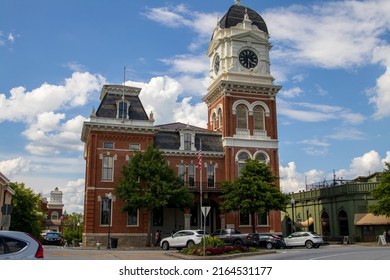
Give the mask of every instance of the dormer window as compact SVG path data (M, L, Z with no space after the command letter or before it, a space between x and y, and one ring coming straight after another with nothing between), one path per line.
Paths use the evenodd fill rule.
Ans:
M121 99L123 100L119 100L116 102L117 110L117 118L122 119L129 119L129 111L130 103L123 98Z
M195 144L195 132L193 131L188 128L184 129L180 129L179 131L180 135L180 150L191 151L196 151Z

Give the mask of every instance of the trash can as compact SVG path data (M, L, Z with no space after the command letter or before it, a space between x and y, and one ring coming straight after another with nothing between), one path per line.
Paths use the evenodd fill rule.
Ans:
M110 239L111 247L112 248L117 248L118 244L118 238L112 238Z

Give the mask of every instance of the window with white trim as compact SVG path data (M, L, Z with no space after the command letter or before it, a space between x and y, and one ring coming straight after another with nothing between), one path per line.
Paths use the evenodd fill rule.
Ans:
M184 185L185 177L185 165L183 164L179 164L178 169L178 175L180 182L181 185Z
M249 157L249 155L245 152L241 152L238 156L238 174L240 177L242 169L244 168L246 164L245 162Z
M195 166L194 164L190 164L188 167L188 182L190 187L194 187L195 183Z
M207 185L210 189L211 186L211 188L215 186L214 184L215 180L215 165L213 164L208 164L207 167Z
M239 129L247 129L248 127L248 110L246 106L242 104L241 104L237 106L236 113L236 128Z
M254 110L253 108L253 113L254 129L257 130L265 130L265 121L264 123L265 117L265 112L263 107L259 106L255 106Z
M102 180L105 181L112 181L113 179L113 161L114 161L113 157L108 155L104 155L102 161Z

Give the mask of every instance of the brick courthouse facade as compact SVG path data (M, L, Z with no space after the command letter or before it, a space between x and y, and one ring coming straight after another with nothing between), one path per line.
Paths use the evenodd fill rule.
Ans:
M131 159L134 150L144 151L151 143L162 151L170 166L194 195L194 206L190 209L178 209L167 207L154 212L153 231L161 230L163 238L175 230L200 228L200 193L202 193L202 205L211 207L207 220L206 231L211 232L218 228L233 227L238 228L243 232L250 232L254 222L258 232L281 232L281 223L280 212L274 211L257 217L253 222L249 216L238 212L222 213L220 209L221 185L223 181L231 180L237 177L246 158L258 159L268 164L276 177L279 175L276 95L280 87L273 84L273 78L270 73L269 49L271 48L266 24L259 14L236 1L220 21L214 31L208 49L211 83L203 100L208 108L208 121L207 128L200 128L189 124L177 123L155 125L152 113L146 113L139 97L141 89L122 85L105 85L101 92L99 108L91 114L91 119L83 124L82 140L85 144L86 169L83 244L90 247L98 241L104 245L108 240L108 235L118 239L118 246L130 246L145 245L148 219L147 213L141 210L131 213L121 211L122 201L115 196L115 189L121 177L122 166L127 165ZM202 166L198 168L198 152L202 145Z

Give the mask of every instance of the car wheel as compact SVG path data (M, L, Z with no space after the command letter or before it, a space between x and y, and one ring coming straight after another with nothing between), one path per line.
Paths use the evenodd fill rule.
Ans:
M169 243L165 241L164 243L163 241L162 248L164 250L169 250Z
M241 240L235 240L233 245L236 246L240 247L241 245L242 247L243 243Z
M266 248L268 249L272 249L273 248L273 244L268 242L267 244L266 242Z
M187 248L189 248L195 245L194 241L191 240L187 242Z
M311 249L312 249L314 245L312 241L310 240L308 240L308 242L307 240L305 244L306 248Z

